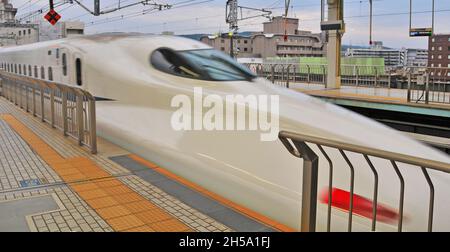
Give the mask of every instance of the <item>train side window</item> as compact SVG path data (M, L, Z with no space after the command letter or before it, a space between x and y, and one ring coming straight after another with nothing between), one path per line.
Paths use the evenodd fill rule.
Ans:
M48 79L51 81L53 81L53 76L52 67L48 67Z
M67 76L67 58L66 53L63 53L62 56L62 72L64 76Z
M32 77L32 69L31 65L28 65L28 72L30 77Z
M81 59L79 58L77 58L75 63L76 67L76 82L78 86L81 86L82 84L82 68Z
M38 78L38 70L37 66L34 66L34 77L37 78Z
M18 65L19 71L20 76L22 73L22 65L20 64Z
M43 66L41 66L41 79L45 79L45 70Z

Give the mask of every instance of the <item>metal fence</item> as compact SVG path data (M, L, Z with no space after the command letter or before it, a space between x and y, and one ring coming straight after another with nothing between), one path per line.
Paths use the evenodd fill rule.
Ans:
M408 73L408 91L407 98L408 102L423 103L427 104L432 103L437 103L450 104L450 68L428 68L422 70L414 69L410 69Z
M286 132L280 132L279 137L282 142L289 152L295 156L303 159L302 207L301 226L301 231L310 232L316 231L316 220L318 196L317 190L318 184L318 177L319 161L328 164L329 169L327 219L327 231L330 232L332 201L331 188L333 188L333 169L338 167L334 163L337 163L336 156L328 154L333 148L338 153L345 162L350 172L349 186L350 190L350 195L348 217L348 232L352 231L354 202L355 173L362 168L360 164L351 160L350 153L358 154L367 164L373 174L372 220L371 230L376 232L378 203L377 201L380 181L378 172L387 167L378 167L374 161L375 158L387 161L395 172L398 178L400 187L399 192L398 210L399 214L397 228L400 233L403 229L405 192L405 180L399 168L399 164L404 163L422 171L424 179L427 183L429 188L428 216L424 216L427 220L428 225L427 229L430 233L433 229L433 225L435 188L428 172L430 169L442 172L446 175L450 175L450 164L386 151L317 137L309 135ZM311 148L312 146L316 151Z
M61 130L65 136L69 136L75 138L78 142L80 146L87 146L93 154L97 153L96 130L95 98L86 91L79 88L44 80L23 76L13 74L0 70L1 84L1 95L21 108L37 117L41 118L42 122L46 122L54 128Z
M395 88L408 90L407 95L408 102L425 103L443 103L450 104L450 68L444 68L410 67L402 69L396 71L379 66L369 66L341 65L341 85L348 86L378 88ZM326 86L327 78L327 65L313 64L292 64L288 63L278 64L253 63L246 66L259 76L267 79L277 85L289 88L297 83L306 84L318 84Z
M248 69L249 68L260 77L266 78L276 84L289 88L290 84L296 83L321 84L326 85L327 77L327 65L317 64L258 64L247 64ZM383 67L365 66L343 65L341 69L342 76L341 81L343 85L354 86L381 87L389 88L391 85L391 74L387 73Z

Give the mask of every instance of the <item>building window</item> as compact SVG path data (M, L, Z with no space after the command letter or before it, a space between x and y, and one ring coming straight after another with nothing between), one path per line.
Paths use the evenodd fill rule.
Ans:
M53 81L53 76L52 67L48 67L48 79L51 81Z
M22 32L20 30L19 32L19 36L21 36Z
M20 63L18 69L19 67L19 74L22 74L22 69Z
M48 55L51 55L52 53L52 51L50 49L48 52Z
M432 62L431 67L434 67L434 63L433 64Z
M221 43L225 43L225 40L223 39L221 39Z
M438 64L439 69L441 66L442 68L442 64Z
M225 51L225 48L223 47L221 47L221 51Z
M431 59L434 59L434 55L431 55Z
M435 42L435 38L432 38L432 42L434 43Z
M448 56L448 59L450 59L450 53Z
M24 75L27 75L27 71L25 63L23 66L23 71Z
M440 51L442 51L442 46L439 46L438 49Z
M26 30L23 30L23 34L25 37L26 33Z
M435 49L434 45L431 49L433 52Z
M38 70L37 66L34 66L34 77L37 78L38 78Z
M60 58L59 57L59 48L57 48L56 51L56 59Z
M28 73L31 78L32 76L32 68L30 64L28 67Z
M31 29L28 29L28 33L30 36L31 32Z
M244 44L248 44L248 40L244 40Z
M442 59L442 55L438 55L438 59Z
M10 66L11 65L7 64L7 71L10 72Z
M248 48L244 48L244 51L247 52L248 52Z
M45 70L43 66L41 66L41 79L45 79Z

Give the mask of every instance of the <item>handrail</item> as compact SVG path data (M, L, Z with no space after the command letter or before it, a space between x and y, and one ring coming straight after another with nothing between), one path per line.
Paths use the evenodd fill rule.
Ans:
M328 163L329 169L329 177L328 186L330 191L333 187L333 171L335 166L331 157L328 155L323 147L336 149L347 165L350 170L350 195L348 213L348 231L352 232L352 224L354 205L353 201L354 197L355 172L358 167L354 165L345 151L360 154L365 158L359 162L367 162L373 175L374 181L373 187L372 222L372 231L376 231L378 201L379 183L379 175L374 163L370 159L370 157L377 157L390 162L398 178L400 185L400 193L398 209L398 231L401 232L403 228L405 189L405 179L396 162L415 166L421 170L429 187L428 222L428 230L430 233L433 229L433 224L435 189L433 183L428 173L428 169L439 171L450 174L450 163L447 163L379 149L346 142L328 139L312 135L282 131L279 134L279 139L290 153L296 157L303 159L303 177L301 193L302 197L301 214L301 232L316 232L317 200L318 202L317 191L319 176L319 157L318 153L321 153ZM331 190L328 194L327 232L330 232L331 218L331 207L332 197ZM314 145L320 150L316 153L311 149L310 145Z
M368 155L385 159L394 160L407 164L425 167L443 172L450 173L450 163L445 163L438 161L402 154L359 145L341 142L337 141L309 135L304 134L281 131L279 134L280 137L299 141L309 142L325 146L342 149L348 151L360 153ZM295 155L299 158L301 156Z
M0 69L0 73L2 89L1 95L13 102L20 107L36 116L39 112L43 122L48 122L52 128L58 128L63 131L64 136L70 136L78 140L79 145L85 145L90 148L92 154L97 154L95 102L95 97L87 91L77 87L51 81L44 80L22 75L13 74L5 71L4 69Z

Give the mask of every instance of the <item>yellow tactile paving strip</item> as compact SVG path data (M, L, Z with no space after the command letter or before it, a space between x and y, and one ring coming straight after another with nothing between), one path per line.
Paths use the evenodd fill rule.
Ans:
M295 230L287 226L277 222L267 217L233 202L224 198L219 195L207 190L204 188L198 185L180 177L157 165L138 156L134 154L130 154L129 157L134 160L154 170L159 173L164 175L200 193L237 211L266 225L283 232L295 232Z
M31 147L45 162L49 164L62 179L91 207L116 231L135 232L178 232L191 231L190 228L169 214L164 210L153 204L117 179L112 177L88 158L82 157L71 158L65 159L44 141L32 132L12 115L6 114L0 117L11 126Z

